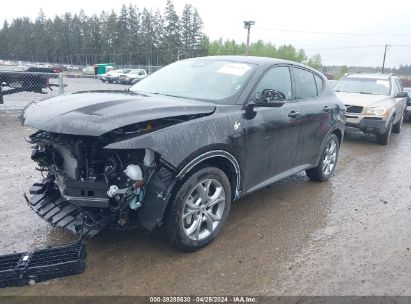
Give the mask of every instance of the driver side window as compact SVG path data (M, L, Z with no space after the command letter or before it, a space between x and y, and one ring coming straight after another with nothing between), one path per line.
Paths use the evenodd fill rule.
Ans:
M263 91L268 89L275 90L281 92L285 96L287 101L292 100L292 92L290 71L288 67L274 67L269 70L262 78L258 84L255 91L255 96L256 100L260 99Z

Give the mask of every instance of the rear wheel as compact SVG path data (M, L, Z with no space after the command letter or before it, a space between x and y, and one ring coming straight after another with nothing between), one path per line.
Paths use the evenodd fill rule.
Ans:
M165 216L165 231L172 244L180 249L189 251L193 251L205 246L213 240L221 230L225 222L229 212L231 203L231 189L229 180L223 171L215 167L205 167L192 174L179 188Z
M320 162L317 167L306 170L306 174L311 180L318 181L325 181L329 179L334 171L337 163L339 150L339 140L335 134L331 134L328 138L322 152Z
M383 145L387 145L389 141L392 132L393 126L393 121L391 120L389 124L386 129L386 130L384 134L378 134L377 137L377 143Z

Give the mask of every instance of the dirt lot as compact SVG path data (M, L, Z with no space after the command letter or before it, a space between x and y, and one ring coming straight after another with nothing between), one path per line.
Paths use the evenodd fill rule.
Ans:
M389 146L376 145L373 137L351 134L343 144L335 176L326 183L310 182L303 172L246 197L233 205L227 225L218 239L203 250L193 253L183 253L172 249L160 235L141 232L103 232L87 242L88 266L85 273L22 288L12 288L0 290L1 295L239 295L411 295L411 124L407 124L400 135L394 134ZM23 139L33 130L21 128L15 116L0 115L0 253L25 250L36 244L63 242L69 238L65 233L51 228L29 209L22 195L39 176L30 157L30 149Z

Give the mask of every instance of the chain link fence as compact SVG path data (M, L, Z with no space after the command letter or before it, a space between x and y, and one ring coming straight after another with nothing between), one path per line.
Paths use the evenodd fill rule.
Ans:
M132 85L119 80L119 75L113 78L110 82L105 80L101 75L95 75L87 74L87 70L83 73L77 72L75 73L71 72L51 73L22 71L2 70L0 65L0 112L21 112L27 104L33 101L49 98L62 94L80 91L101 90L123 90L128 88ZM152 73L158 70L161 66L143 66L138 65L134 66L123 66L122 69L142 69L146 70L148 74Z

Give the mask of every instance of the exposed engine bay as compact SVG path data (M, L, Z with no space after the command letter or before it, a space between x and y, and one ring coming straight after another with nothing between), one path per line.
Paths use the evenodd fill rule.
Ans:
M91 237L107 225L119 228L135 227L141 224L145 228L151 230L161 224L161 217L152 212L156 200L166 201L176 179L174 169L161 160L159 155L149 149L127 150L106 150L104 146L113 141L113 137L122 138L142 132L149 132L152 128L152 124L147 124L145 128L136 125L121 129L99 137L70 135L39 131L30 136L29 141L33 146L31 158L38 163L37 169L43 174L43 180L32 187L30 192L33 196L27 200L34 211L53 225L63 227L75 233L80 233L81 228L86 236ZM154 205L142 208L147 201ZM85 224L79 229L83 219Z

